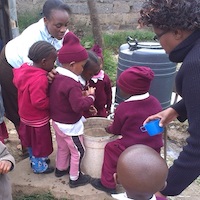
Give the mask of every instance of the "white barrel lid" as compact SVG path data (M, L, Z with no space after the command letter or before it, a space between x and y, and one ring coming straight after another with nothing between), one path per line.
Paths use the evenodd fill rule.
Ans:
M162 49L162 45L161 47L160 43L156 42L139 42L137 45L138 48L155 49Z

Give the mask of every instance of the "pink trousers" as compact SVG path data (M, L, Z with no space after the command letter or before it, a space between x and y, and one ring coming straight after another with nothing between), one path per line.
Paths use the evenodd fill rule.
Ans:
M55 131L57 144L56 163L56 168L60 170L66 170L70 165L70 178L73 177L75 181L79 176L80 168L81 161L84 155L85 149L83 142L83 135L75 136L69 136L63 133L53 121L52 124L52 125Z

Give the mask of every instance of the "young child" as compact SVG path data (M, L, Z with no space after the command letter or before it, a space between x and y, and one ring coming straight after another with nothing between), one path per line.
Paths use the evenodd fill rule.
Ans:
M13 170L14 166L15 166L15 162L14 158L8 151L6 146L1 142L0 143L0 199L3 200L12 200L12 190L10 181L7 174L9 171Z
M96 88L95 91L95 99L94 106L97 110L97 117L107 117L110 113L111 106L112 102L112 92L111 81L109 77L105 72L103 69L103 57L102 50L99 45L97 45L97 44L93 46L92 51L95 52L99 59L101 69L98 74L92 77L89 81L89 85Z
M55 176L60 177L68 173L68 168L70 165L69 178L69 186L72 188L84 185L90 182L90 176L82 174L80 167L81 161L84 155L83 132L84 127L82 120L83 111L88 110L94 101L94 97L95 89L89 87L87 91L85 91L85 96L82 95L82 88L80 83L78 77L82 72L85 64L88 58L88 54L85 48L81 45L79 40L72 32L68 32L64 38L63 46L58 53L58 60L62 65L62 67L57 67L56 69L58 73L55 76L50 88L50 112L52 120L52 124L56 134L57 147Z
M160 154L160 149L163 145L162 134L157 135L153 136L149 136L147 132L142 132L140 128L147 117L162 110L161 104L159 102L156 98L148 93L150 86L151 81L154 77L154 73L150 68L146 67L139 66L135 66L129 68L121 73L117 81L121 94L126 100L118 105L115 111L113 124L106 128L107 132L118 135L122 136L121 138L106 144L104 152L104 159L102 168L101 179L93 179L91 183L95 188L109 193L115 193L116 185L114 180L113 175L116 171L117 162L120 155L126 148L135 144L144 144L149 146L156 150Z
M153 149L145 145L134 145L129 147L124 151L123 151L118 160L117 165L117 172L114 176L116 183L121 184L125 190L125 193L117 194L112 194L112 198L120 200L126 200L130 199L135 200L168 200L161 197L156 197L154 194L158 191L160 191L165 188L168 171L168 167L166 163L162 157Z
M5 142L9 137L5 122L4 121L4 117L5 111L3 103L2 93L1 90L1 85L0 87L0 140L2 143L6 143Z
M83 71L79 77L79 80L82 86L83 92L84 95L84 91L88 89L89 86L90 88L90 82L89 82L93 76L99 73L100 69L100 63L98 58L96 54L92 51L88 50L88 59L84 67ZM84 112L83 115L86 118L97 115L97 110L94 105L90 106L90 109ZM96 95L96 87L95 89L95 97Z
M13 69L14 77L13 81L18 90L18 103L20 119L19 133L22 146L28 147L29 155L33 172L37 174L44 173L46 174L54 171L54 168L48 166L49 162L48 156L52 153L53 149L51 132L49 118L50 120L49 109L48 85L47 73L53 69L55 61L57 57L57 53L55 48L49 43L44 41L38 41L32 45L29 51L28 57L33 61L33 64L28 63L24 63L21 67L17 69Z

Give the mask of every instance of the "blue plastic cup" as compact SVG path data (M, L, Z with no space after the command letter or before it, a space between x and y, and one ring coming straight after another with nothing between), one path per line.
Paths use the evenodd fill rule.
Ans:
M157 119L150 121L145 124L141 127L140 128L142 132L143 132L147 131L150 136L152 136L160 134L164 132L164 128L159 126L159 123L160 119Z

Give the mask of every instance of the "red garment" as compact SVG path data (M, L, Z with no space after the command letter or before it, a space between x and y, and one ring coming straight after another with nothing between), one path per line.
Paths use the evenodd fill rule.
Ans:
M32 127L27 125L22 122L20 122L19 130L19 134L22 146L27 147L32 147L32 150L33 156L38 157L47 157L53 152L53 148L52 139L50 128L50 123L45 124L44 126L38 127Z
M122 138L108 143L105 148L104 153L104 160L102 168L101 179L102 184L106 187L113 189L116 187L115 181L114 180L113 175L116 171L117 162L120 155L125 149L132 145L137 144L143 144L147 145L151 147L160 153L160 149L163 145L162 134L151 136L148 135L147 132L142 132L140 128L147 117L156 113L161 112L162 108L158 100L154 96L149 96L148 98L141 100L122 102L116 109L114 117L114 121L108 129L109 132L118 135L122 135Z
M49 97L47 96L48 90L48 85L47 72L40 68L35 67L25 63L21 67L17 69L13 69L14 78L13 81L18 90L18 103L20 119L21 120L18 132L19 132L19 136L23 146L28 147L32 147L33 155L36 157L46 157L50 155L53 150L52 139L49 122Z
M17 69L13 69L14 76L13 81L18 90L18 102L19 112L20 118L26 120L26 124L34 125L36 126L40 126L46 124L49 120L49 97L47 96L48 90L48 85L47 72L43 69L32 66L31 67L28 63L24 63L21 67Z

